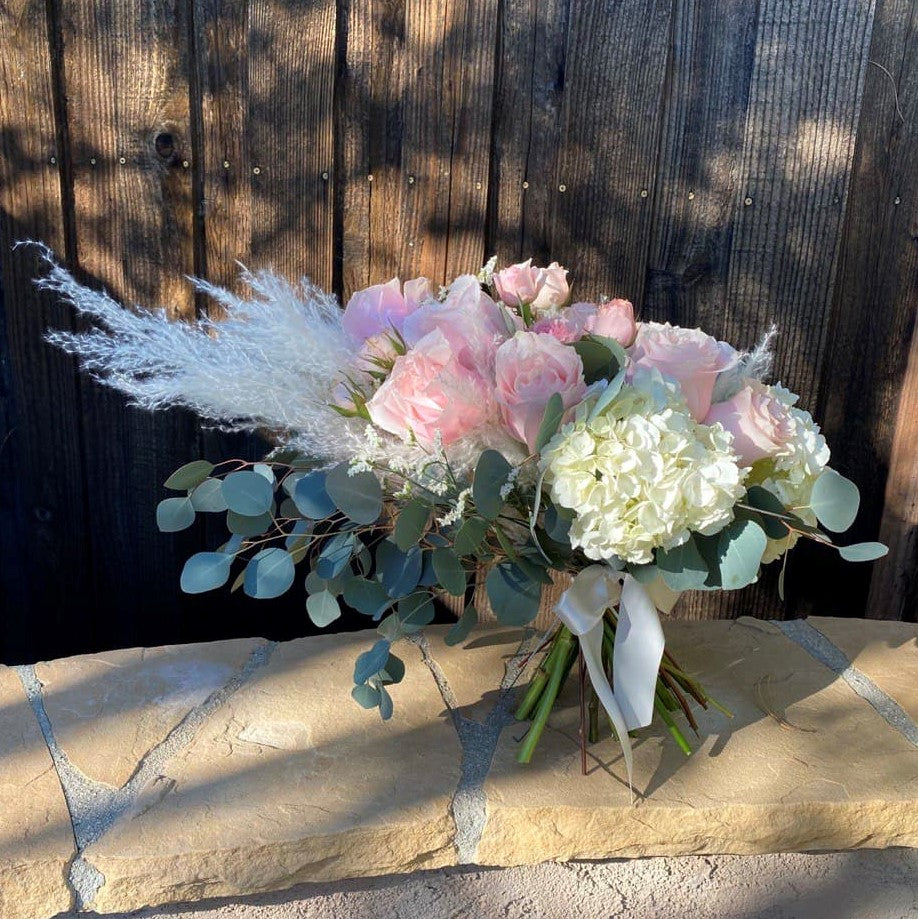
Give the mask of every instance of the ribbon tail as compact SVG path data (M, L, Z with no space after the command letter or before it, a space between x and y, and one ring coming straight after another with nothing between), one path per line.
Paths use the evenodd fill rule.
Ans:
M580 646L590 679L600 701L613 724L618 735L626 767L629 789L633 795L633 754L627 725L602 665L602 651L603 623L601 618L591 629L579 635Z
M629 575L625 575L622 588L613 657L613 672L614 694L629 730L646 726L652 722L657 679L665 642L656 606L641 583Z

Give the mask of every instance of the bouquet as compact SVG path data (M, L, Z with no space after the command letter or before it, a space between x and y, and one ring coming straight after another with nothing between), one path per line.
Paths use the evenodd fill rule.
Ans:
M388 719L404 666L392 648L434 620L436 596L471 597L474 578L484 578L490 608L501 623L525 627L536 617L543 589L557 579L567 585L517 716L532 722L518 757L528 762L568 673L580 661L583 734L596 740L601 707L631 769L630 731L648 725L656 713L686 752L691 751L676 715L694 726L691 704L716 704L665 650L660 617L684 590L737 590L756 581L762 566L780 561L783 570L798 539L813 539L852 561L870 561L886 552L877 542L837 547L829 535L849 528L859 507L857 487L828 466L829 448L812 418L783 385L767 383L774 329L749 353L698 330L636 320L630 301L572 302L566 269L527 262L496 270L495 261L440 288L425 278L379 284L353 294L345 308L306 280L296 286L268 271L241 275L251 294L247 299L201 281L193 282L222 306L225 319L174 323L163 312L127 311L106 295L81 286L44 251L50 273L38 283L61 294L95 325L82 333L52 331L48 340L77 356L94 376L148 409L184 405L221 429L263 432L277 447L260 462L193 460L170 476L156 516L161 531L182 531L204 512L225 515L228 539L187 559L180 587L191 594L231 585L255 598L277 597L305 576L306 613L321 628L340 618L343 604L377 624L378 637L355 662L353 698ZM478 621L476 609L468 602L446 640L461 643Z

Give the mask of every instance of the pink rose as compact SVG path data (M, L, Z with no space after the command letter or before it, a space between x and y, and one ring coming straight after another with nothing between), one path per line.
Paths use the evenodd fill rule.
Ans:
M629 347L634 341L636 334L636 326L632 304L628 300L617 299L601 304L578 302L564 309L557 315L540 319L531 326L532 331L546 333L565 343L576 342L586 334L594 334L614 339L625 347Z
M344 312L343 325L346 332L357 341L363 341L377 334L393 330L401 332L405 318L417 309L422 302L431 297L430 281L424 277L404 282L404 293L398 277L386 283L372 286L354 293L348 302Z
M556 393L560 394L565 408L570 408L582 401L587 389L584 379L582 361L574 349L561 343L554 336L522 330L502 344L497 351L495 364L496 382L496 397L503 422L512 435L533 450L545 409L552 395Z
M640 323L631 355L634 367L656 368L663 374L679 383L690 412L696 421L701 421L708 413L717 374L733 365L738 360L738 354L728 343L720 342L698 329L691 329L651 322Z
M451 343L459 359L471 368L490 366L496 346L510 335L505 318L516 324L521 324L520 320L503 309L484 292L476 276L467 275L458 277L451 285L445 299L441 303L430 299L407 317L402 328L407 345L413 346L435 329L441 331Z
M719 423L734 436L733 446L740 459L741 465L748 466L760 459L781 453L786 444L794 438L796 427L787 404L778 399L770 388L757 381L751 381L728 400L712 405L703 422L708 425Z
M568 301L570 294L569 286L566 277L569 272L554 261L546 268L533 267L530 259L525 262L511 266L493 274L493 283L501 300L510 306L517 307L522 304L528 304L534 313L549 312L558 308Z
M479 426L487 419L490 402L489 387L481 376L461 364L449 339L438 328L418 341L408 353L397 358L389 376L367 403L367 409L374 424L386 431L406 438L411 431L420 444L426 447L432 446L439 431L443 444L449 444Z

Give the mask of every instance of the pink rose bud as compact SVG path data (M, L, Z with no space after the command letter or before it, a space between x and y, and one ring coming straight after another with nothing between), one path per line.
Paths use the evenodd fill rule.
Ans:
M430 298L430 281L424 277L405 282L403 294L399 278L394 278L387 283L372 286L353 293L344 311L343 326L346 332L357 341L363 341L379 333L395 331L401 332L405 317L414 312L424 300Z
M635 344L631 352L633 367L655 368L679 384L691 414L700 423L709 411L717 374L735 364L739 354L728 344L717 340L698 329L691 329L651 322L639 323Z
M757 381L751 381L728 400L712 405L703 423L708 425L719 423L733 435L733 445L742 465L748 466L760 459L778 455L795 436L796 426L786 403L777 398L771 388Z
M582 361L574 349L561 343L554 336L522 330L502 344L495 355L496 396L503 422L510 433L533 450L546 406L553 394L560 393L565 410L582 401L587 388L584 378Z
M389 376L366 404L372 422L382 429L407 439L411 432L422 446L432 447L439 431L445 446L485 423L491 404L489 387L479 374L463 365L448 338L441 330L435 329L418 341L408 353L397 358Z
M617 340L623 347L630 347L634 342L637 332L637 327L634 317L634 310L631 302L623 299L614 299L594 307L595 311L585 322L586 332ZM582 306L594 306L591 304L575 304L572 309Z
M509 306L517 307L523 304L528 304L534 314L554 311L564 305L571 296L567 279L568 272L555 261L546 268L533 267L530 259L525 262L511 266L493 274L493 283L501 300Z

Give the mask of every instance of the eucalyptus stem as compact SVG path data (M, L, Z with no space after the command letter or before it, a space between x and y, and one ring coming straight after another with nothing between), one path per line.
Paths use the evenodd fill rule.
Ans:
M517 761L521 763L529 763L538 742L544 730L549 715L565 678L576 655L576 649L572 634L566 626L561 626L557 640L559 651L551 665L548 684L541 696L529 730L517 755Z
M588 715L589 720L588 741L595 744L599 738L599 699L594 689L590 685L589 690Z
M654 707L657 712L666 725L669 731L676 741L682 751L688 756L692 751L690 746L675 722L671 714L663 701L659 692L654 695Z

